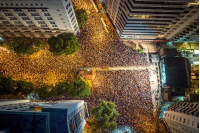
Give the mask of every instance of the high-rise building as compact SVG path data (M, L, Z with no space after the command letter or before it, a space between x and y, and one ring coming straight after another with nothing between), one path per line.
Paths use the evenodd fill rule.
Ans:
M199 103L185 102L180 102L176 104L171 105L173 106L168 107L166 111L164 117L164 121L168 124L166 124L168 128L169 128L171 132L176 133L198 133L199 131Z
M193 36L198 39L199 29L199 2L196 0L109 0L107 12L110 18L115 26L119 36L121 40L131 40L154 41L166 41L164 40L171 41L185 41L189 40L189 37Z
M56 36L62 32L67 32L74 33L75 35L80 31L78 25L76 18L76 17L72 4L71 0L16 0L1 0L0 3L0 33L8 37L14 36L19 37L24 37L22 36L31 37L49 38L52 36Z
M62 132L71 133L82 133L82 132L84 128L88 117L87 104L82 100L71 100L67 101L65 100L61 101L49 102L31 102L28 100L16 100L12 101L0 101L0 129L2 129L6 130L10 132L20 133L24 132L25 133L30 133L28 132L37 133L41 132L44 133L64 133Z

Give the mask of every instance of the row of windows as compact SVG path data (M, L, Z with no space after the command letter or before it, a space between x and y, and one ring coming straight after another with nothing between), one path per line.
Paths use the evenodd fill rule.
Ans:
M41 16L37 13L29 13L33 16Z
M0 5L4 6L3 5L9 6L8 5L14 6L13 5L17 6L22 5L20 6L25 6L26 5L27 6L29 5L34 6L32 5L39 6L37 5L43 6L43 4L39 4L35 3L35 4L30 3L32 4L24 3L26 4L20 3L21 4L15 3L16 4L12 3L0 3Z
M68 10L68 9L71 5L71 3L69 2L66 7L66 10Z
M23 20L31 20L27 17L22 17Z
M172 130L175 131L177 133L184 133L179 130L178 129L182 127L179 126L177 130L176 128L172 127L169 127L172 132ZM170 124L174 126L174 124L170 123ZM190 130L186 129L187 132ZM191 130L190 133L193 133ZM184 130L183 126L182 129L183 130ZM178 126L176 125L175 125L176 127Z
M40 30L37 28L32 28L32 30L36 30L38 32L37 30ZM0 30L8 30L5 28L0 28ZM11 28L11 30L19 30L16 28ZM20 28L23 30L28 30L28 28ZM43 28L43 30L51 30L48 28ZM31 32L29 31L24 31L27 32Z
M85 117L85 115L84 108L83 108L71 118L69 122L70 132L73 133L78 132L81 126L80 126Z
M3 13L7 16L14 16L10 13Z
M20 16L26 16L26 14L24 13L17 13L19 17Z
M178 116L173 115L173 119L174 121L176 117L176 121L177 121L181 122L186 123L186 118L182 119L182 117L180 117L180 120ZM192 121L191 125L190 123L190 119L187 120L187 125L190 125L195 126L195 121ZM166 113L165 116L166 117L170 118L171 120L172 118L172 114L170 115ZM197 128L199 128L199 122L197 122L196 127Z
M37 20L42 20L42 18L40 17L34 17L36 21Z

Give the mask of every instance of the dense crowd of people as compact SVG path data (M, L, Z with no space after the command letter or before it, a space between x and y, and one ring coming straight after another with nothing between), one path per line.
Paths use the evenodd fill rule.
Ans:
M92 109L92 106L96 106L99 102L99 100L111 101L115 103L117 107L116 106L116 110L119 112L119 116L117 118L117 123L122 126L124 125L134 127L132 128L136 130L140 130L141 129L137 129L142 125L138 125L143 121L140 121L145 119L140 117L146 117L150 119L152 118L153 114L153 112L152 97L150 93L151 91L149 79L149 74L148 70L131 71L129 70L126 71L98 71L95 79L92 84L91 93L89 97L87 98L71 98L66 95L58 97L51 97L47 100L69 100L81 99L87 102L89 111Z
M93 67L109 67L148 66L147 57L145 53L139 53L131 48L124 45L122 41L119 41L116 34L110 29L108 34L104 28L98 12L95 12L93 5L87 0L86 3L76 2L75 3L77 7L85 7L89 14L88 23L83 31L77 35L78 42L81 44L81 49L73 55L67 57L63 55L59 57L57 57L50 53L47 48L41 51L40 55L33 58L26 58L24 57L20 58L14 53L3 51L1 48L0 65L0 70L3 75L11 76L15 79L32 80L39 84L46 82L54 84L63 80L73 81L76 77L76 73L80 68ZM98 101L102 99L116 103L117 109L119 113L119 117L117 117L117 121L118 125L127 125L131 126L136 130L141 130L139 125L144 118L145 117L152 118L153 108L151 96L151 91L149 79L149 74L148 70L139 70L135 71L98 71L96 78L92 83L91 93L89 98L76 98L85 100L88 104L89 112L92 107L98 104ZM56 98L50 96L49 100L69 100L74 98L68 98L67 94Z

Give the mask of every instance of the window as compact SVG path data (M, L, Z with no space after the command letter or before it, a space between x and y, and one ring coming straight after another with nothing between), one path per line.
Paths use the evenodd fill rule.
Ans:
M73 15L73 12L70 16L70 19Z
M74 16L71 21L72 22L75 18ZM169 113L168 116L169 118Z
M183 117L180 117L180 121L178 122L181 122L182 118Z
M47 12L47 9L42 9L41 8L42 12Z
M45 16L50 16L50 14L48 13L44 13Z
M170 118L171 120L172 115L171 113Z
M175 116L174 114L173 119L174 121Z
M41 27L47 27L47 25L41 25Z
M62 14L59 14L59 16L62 16Z
M68 14L70 14L72 10L72 8L70 8L68 12Z
M47 17L47 20L53 20L52 17Z
M60 11L58 8L57 11Z
M195 121L192 121L192 126L194 126Z
M23 20L31 20L27 17L22 17Z
M22 28L22 30L28 30L28 28Z
M32 16L39 16L39 14L37 13L31 13Z
M20 9L12 9L15 11L23 11Z
M176 121L178 121L178 115L176 118Z
M70 2L69 2L66 7L67 11L68 9L71 5Z
M40 30L37 28L31 28L34 30Z
M12 20L17 20L17 18L13 17L9 17L11 21Z
M34 17L36 21L37 20L42 20L42 18L40 17Z
M166 118L167 114L167 112L165 115Z
M35 12L37 10L33 9L26 9L30 12ZM27 3L27 5L28 5L28 4Z
M188 119L187 125L189 125L190 120Z
M50 24L55 24L55 22L54 21L50 21Z
M38 21L38 24L45 24L45 22L43 21Z
M6 9L2 9L3 12L9 11Z
M14 16L10 13L3 13L7 16Z
M18 16L26 16L26 14L22 13L18 13Z
M185 123L186 119L184 117L183 123Z
M169 113L168 116L169 118Z
M199 128L199 122L197 122L197 128Z

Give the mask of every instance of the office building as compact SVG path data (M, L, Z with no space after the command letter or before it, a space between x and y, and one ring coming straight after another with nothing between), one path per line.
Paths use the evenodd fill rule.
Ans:
M62 32L67 32L74 33L75 35L80 31L78 25L76 18L76 17L72 4L71 0L16 0L1 0L0 3L0 34L2 34L8 37L14 36L19 37L24 37L22 36L28 37L49 38L52 36L56 36Z
M184 102L180 102L178 103L173 105L167 108L167 109L164 116L164 120L167 124L167 126L170 130L173 133L198 133L199 131L199 103Z
M189 40L191 36L198 39L199 7L199 2L196 0L161 0L163 1L157 0L109 0L107 12L111 20L115 26L119 36L120 40L143 41L157 41L161 42L170 41L174 42L181 41L185 41Z
M0 129L7 130L11 132L20 133L24 132L25 133L30 133L28 132L37 133L41 132L44 133L60 133L64 132L69 133L82 133L82 132L84 128L88 117L87 104L82 100L71 100L67 101L65 100L61 101L49 102L31 102L28 100L15 100L13 101L0 101Z

